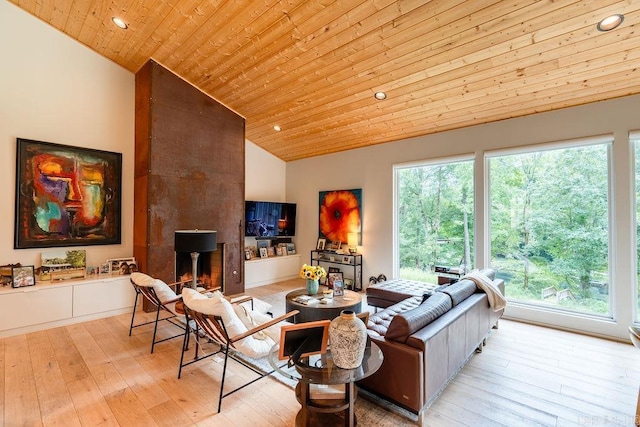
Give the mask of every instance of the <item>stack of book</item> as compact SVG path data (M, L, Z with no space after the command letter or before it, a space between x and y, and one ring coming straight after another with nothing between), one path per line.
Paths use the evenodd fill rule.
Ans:
M306 305L318 303L319 299L312 296L306 295L300 295L293 299L295 302Z

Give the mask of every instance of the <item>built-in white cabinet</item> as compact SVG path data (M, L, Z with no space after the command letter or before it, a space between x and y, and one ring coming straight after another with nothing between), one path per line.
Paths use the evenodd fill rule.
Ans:
M300 253L292 255L278 256L266 258L261 258L245 261L245 289L269 284L298 277L302 265Z
M125 313L132 309L135 296L135 292L129 282L129 276L116 276L110 277L81 280L74 280L50 283L39 283L34 286L18 288L0 287L0 337L4 337L24 333Z

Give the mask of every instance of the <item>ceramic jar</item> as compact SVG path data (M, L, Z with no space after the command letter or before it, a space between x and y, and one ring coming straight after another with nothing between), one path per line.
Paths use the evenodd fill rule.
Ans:
M315 295L318 293L319 289L319 280L317 280L307 279L307 291L308 295Z
M354 369L361 365L363 358L367 340L366 326L356 315L354 311L344 310L339 316L331 321L329 331L329 344L334 364L340 368L347 369Z

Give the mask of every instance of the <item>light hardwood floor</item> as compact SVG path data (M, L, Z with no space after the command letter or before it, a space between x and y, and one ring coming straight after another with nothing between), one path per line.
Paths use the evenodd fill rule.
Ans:
M132 337L128 336L129 314L7 338L0 340L0 425L8 427L48 425L67 426L292 426L299 407L291 388L271 378L266 378L224 399L222 413L216 413L221 364L211 360L187 367L178 381L177 374L181 343L178 339L159 344L153 354L149 354L151 331L148 327L136 329ZM630 345L503 320L498 330L494 330L483 353L474 355L427 412L425 420L428 426L633 426L638 387L640 383L640 351ZM392 426L415 425L408 420L360 398L357 404L358 426ZM273 303L276 316L284 312L283 294L303 284L299 279L248 290L250 294ZM232 364L229 383L244 379L248 371Z

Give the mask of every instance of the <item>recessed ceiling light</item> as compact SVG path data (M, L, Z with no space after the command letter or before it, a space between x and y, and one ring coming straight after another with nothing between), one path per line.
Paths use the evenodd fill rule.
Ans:
M275 125L274 124L273 129L278 132L282 130L280 126L279 125Z
M127 29L128 27L128 25L120 18L116 17L112 17L112 22L117 26L122 29Z
M617 14L606 17L597 24L597 29L602 32L610 31L620 26L624 19L624 16L620 14Z
M374 95L375 99L380 100L384 100L388 97L387 96L385 92L376 92Z

